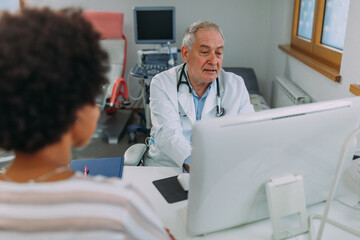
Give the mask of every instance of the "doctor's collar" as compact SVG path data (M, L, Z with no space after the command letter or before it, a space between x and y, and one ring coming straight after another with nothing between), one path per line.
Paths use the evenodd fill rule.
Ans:
M187 84L190 89L192 94L197 97L198 97L198 96L195 91L190 82L187 70L187 65L185 62L184 70L185 80L186 80L188 84ZM206 92L210 91L211 87L213 86L215 81L212 81L208 88L207 88Z

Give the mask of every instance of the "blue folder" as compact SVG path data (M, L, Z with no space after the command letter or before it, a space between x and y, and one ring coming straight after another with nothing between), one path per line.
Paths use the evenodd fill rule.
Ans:
M123 171L124 159L123 157L115 157L113 158L102 158L88 159L76 160L72 160L70 164L70 169L84 173L86 167L88 171L88 175L101 175L109 177L117 177L121 178L122 176Z

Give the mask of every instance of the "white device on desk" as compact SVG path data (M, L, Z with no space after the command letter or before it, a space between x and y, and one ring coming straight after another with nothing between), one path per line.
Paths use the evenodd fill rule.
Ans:
M188 173L182 173L177 176L177 179L180 185L184 190L184 191L188 191L189 190L190 178L190 174Z
M233 227L265 218L269 216L264 184L270 179L292 174L303 175L306 204L309 205L324 201L328 198L343 143L347 136L358 127L360 120L360 97L323 102L273 109L231 117L198 121L193 128L191 178L188 199L187 230L190 235L198 235ZM352 158L353 152L349 151L349 158Z

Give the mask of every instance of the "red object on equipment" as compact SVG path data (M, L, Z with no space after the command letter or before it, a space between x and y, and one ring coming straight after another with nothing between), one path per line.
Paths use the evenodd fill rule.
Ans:
M125 48L123 64L123 69L121 78L119 78L115 81L110 99L109 106L106 110L107 115L108 114L113 114L116 110L116 105L120 107L121 104L118 99L121 95L123 99L122 105L130 105L129 98L127 84L124 78L125 72L126 60L127 50L126 52L127 46L127 40L124 34L122 36L125 42Z
M120 95L123 99L122 105L129 105L128 100L129 99L127 86L126 81L122 78L118 78L114 84L113 89L110 100L109 105L109 106L106 110L107 113L110 114L114 113L116 110L116 105L119 106L121 105L121 104L118 99L118 98Z

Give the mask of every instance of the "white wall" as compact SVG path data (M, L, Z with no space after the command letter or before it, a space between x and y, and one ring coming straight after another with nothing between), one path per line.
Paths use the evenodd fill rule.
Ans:
M360 84L360 60L359 62L360 56L360 42L359 44L360 36L360 17L359 13L360 9L360 0L351 0L350 3L349 16L347 25L345 42L341 68L341 74L343 78L343 90L347 90L350 84Z
M271 5L269 17L269 29L268 40L266 77L262 79L259 79L259 84L261 87L261 91L267 101L271 104L272 83L273 79L277 76L284 76L284 74L286 67L285 63L286 57L281 51L278 47L279 44L290 44L290 34L292 26L292 18L293 0L272 0Z
M222 27L225 37L224 66L231 67L241 66L254 68L259 81L260 89L267 101L271 103L271 94L272 82L277 75L284 76L294 81L307 92L317 101L353 96L348 90L351 83L359 83L360 69L358 65L360 53L360 46L358 42L360 38L360 17L357 13L360 9L360 0L351 1L341 69L342 83L335 83L316 71L312 69L278 49L278 44L289 44L291 31L293 8L293 0L227 0L223 1L213 0L184 0L180 1L170 0L166 1L162 0L69 0L26 0L26 3L34 4L38 6L50 6L54 8L59 8L67 6L78 6L88 10L111 11L125 12L124 32L128 39L128 55L126 73L127 74L136 61L136 50L154 46L138 45L134 44L133 18L132 9L136 6L175 6L176 8L177 47L181 47L181 41L184 30L188 25L197 20L204 19L212 20ZM130 82L131 87L137 87L137 83Z
M17 12L15 11L19 10L20 6L19 1L9 0L1 0L0 3L0 11L4 10L12 12Z
M176 6L176 46L180 48L183 34L187 26L195 21L205 19L216 22L223 30L225 37L224 62L222 66L229 67L253 67L259 80L267 79L266 75L268 23L270 9L270 1L266 0L228 0L224 1L212 0L183 0L179 1L171 0L166 1L162 0L78 0L26 0L24 3L36 6L49 6L56 9L68 6L78 6L87 10L110 11L115 11L124 12L124 32L128 40L128 55L126 71L126 75L129 73L130 69L136 62L136 53L138 49L155 47L152 45L136 45L134 41L133 20L133 7L138 6ZM137 83L130 82L130 87L138 87Z

